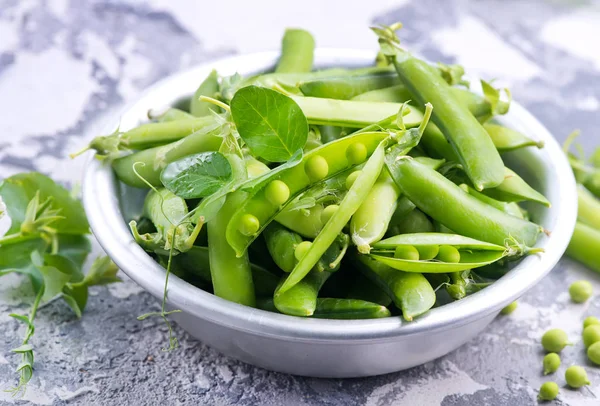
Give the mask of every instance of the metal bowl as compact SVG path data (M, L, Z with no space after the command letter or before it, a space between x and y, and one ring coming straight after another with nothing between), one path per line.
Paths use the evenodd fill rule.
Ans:
M562 256L573 232L577 209L575 182L567 160L554 138L533 116L517 103L513 103L508 114L500 118L500 122L545 143L544 149L526 148L503 156L504 160L533 186L545 194L552 203L551 209L534 204L528 207L534 220L552 232L549 236L542 235L538 243L546 253L525 257L506 275L489 287L462 300L436 308L411 323L398 317L370 320L332 320L301 318L272 313L232 303L201 290L174 276L169 280L168 306L184 311L173 316L182 327L195 337L225 354L245 362L275 371L313 377L356 377L377 375L410 368L438 358L461 346L482 331L494 318L501 308L519 297L547 274ZM91 159L86 170L83 185L83 202L94 235L107 253L127 275L157 298L162 299L165 270L135 243L125 221L139 213L143 196L142 191L120 185L107 162ZM122 131L131 128L146 120L148 109L177 103L191 96L197 85L214 68L223 76L235 73L250 74L271 69L279 56L275 51L228 58L205 64L167 78L154 85L118 117L114 117L105 132L110 134L119 124ZM354 67L366 66L372 63L375 55L370 52L339 49L318 49L315 56L316 66L320 68L337 66Z

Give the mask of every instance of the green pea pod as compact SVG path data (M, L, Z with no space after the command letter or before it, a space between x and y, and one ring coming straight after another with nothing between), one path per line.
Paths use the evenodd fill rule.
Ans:
M384 290L361 272L356 272L351 275L351 281L345 293L347 298L352 299L357 299L375 303L386 307L391 304L392 300L385 290Z
M549 207L551 206L550 202L545 197L530 186L519 176L513 171L508 168L505 168L505 178L503 182L496 187L484 190L483 193L498 200L509 202L531 201L539 203Z
M470 270L466 270L459 272L454 272L450 274L450 283L445 286L446 290L451 298L455 300L459 300L464 298L467 294L467 287L470 283L469 278Z
M588 190L583 185L579 184L578 187L578 221L600 230L600 201Z
M427 233L404 234L395 236L378 242L373 245L373 249L378 251L385 250L393 252L397 246L402 245L418 247L423 247L435 245L447 245L452 246L460 250L483 250L504 252L506 247L481 241L460 235L453 234L426 232Z
M161 186L160 174L167 165L185 156L197 153L211 151L217 151L221 145L223 138L219 135L223 132L221 125L215 124L210 126L206 126L190 135L175 142L165 145L144 150L116 159L112 163L113 169L120 180L130 186L141 188L147 188L146 184L140 177L149 183L154 186ZM184 121L178 121L171 123L164 124L173 124L182 122ZM196 120L206 120L206 118L200 118Z
M312 316L316 308L317 302L317 296L320 289L331 274L328 272L319 272L313 270L301 281L290 289L284 292L277 290L274 296L274 303L276 308L281 312L289 315L307 317Z
M516 202L512 202L508 203L494 199L482 193L477 191L471 187L465 184L461 184L460 187L466 192L475 197L479 200L493 207L506 213L522 219L524 218L523 212Z
M283 293L291 288L304 278L339 234L363 201L374 184L380 173L384 163L385 149L388 143L388 139L384 139L379 144L363 168L360 174L350 188L344 199L340 202L338 210L335 211L314 241L307 253L301 259L289 276L279 288L279 292ZM410 148L415 144L409 142Z
M188 251L192 246L200 230L201 225L194 228L190 220L183 220L188 213L188 209L185 200L177 196L165 188L155 190L151 190L147 195L144 202L143 211L143 216L149 219L154 225L158 232L140 235L137 229L137 223L133 221L130 226L135 239L143 248L149 251L164 252L168 252L172 247L177 251L175 253Z
M333 272L338 270L341 262L345 255L349 246L350 240L349 236L341 232L333 242L325 251L313 269L322 272L322 271Z
M286 184L289 189L289 198L287 202L281 205L273 205L265 196L265 188L259 188L243 202L239 209L234 213L227 227L227 240L234 249L237 255L242 255L248 246L285 206L301 193L317 183L332 177L354 166L345 159L345 152L351 145L358 143L363 144L369 157L376 149L377 145L389 135L382 132L369 132L346 137L330 143L309 152L303 158L300 164L278 172L276 179ZM241 218L247 214L255 216L260 225L256 233L252 235L245 235L239 229L241 222ZM315 161L319 161L321 168L326 169L325 176L317 180L309 177L305 169ZM334 240L332 239L325 249ZM337 237L338 232L333 237Z
M194 116L199 117L211 115L211 111L219 112L220 108L213 104L205 101L199 100L200 96L207 96L213 98L218 93L219 89L218 75L214 69L200 85L190 100L190 113Z
M543 195L536 191L530 186L516 173L505 167L504 169L505 177L499 186L482 192L498 200L513 202L528 200L540 203L549 207L550 203ZM436 156L440 156L449 161L456 161L458 158L449 143L445 140L441 130L431 123L425 128L422 139L422 144L428 152Z
M371 90L354 96L351 100L358 101L381 102L403 103L411 99L410 93L406 87L402 84L398 84L390 87L378 89Z
M385 234L389 236L400 234L397 231L396 226L401 223L408 214L417 207L405 196L401 196L398 201L396 209L392 217L388 226L388 232Z
M257 308L263 310L275 313L280 313L276 307L275 308L274 299L271 297L259 297L261 298L257 298L256 305Z
M171 107L161 112L157 112L154 110L150 110L148 113L148 118L152 120L160 123L164 123L176 121L181 120L195 119L196 117L180 109Z
M397 307L402 310L404 320L411 321L416 317L425 313L435 304L436 298L435 292L429 282L423 275L416 273L399 272L382 263L376 261L368 256L362 255L357 255L359 268L363 273L388 293Z
M345 75L353 75L351 70L340 68L331 68L317 71L307 72L283 73L269 73L252 76L242 80L235 88L224 89L222 85L221 97L229 102L237 90L242 87L253 85L273 89L282 88L295 94L301 95L300 91L297 87L298 82L316 80L321 78L338 77Z
M351 219L350 228L353 242L361 253L368 253L370 249L370 244L381 239L392 224L392 220L396 212L400 190L386 170L381 172L380 176L365 200ZM444 162L444 160L438 160L425 157L417 157L418 161L434 169L438 169ZM413 217L407 212L401 220L393 223L394 230L400 224L404 224L408 218ZM425 231L433 231L428 228L416 228ZM422 216L425 222L429 222L425 216Z
M436 260L432 260L418 261L371 254L370 256L376 260L389 266L392 268L407 272L424 273L449 273L462 271L472 269L491 264L504 258L508 255L507 251L482 251L468 252L460 252L460 262L456 263L452 262L443 262Z
M415 209L406 214L406 216L395 223L390 231L393 235L400 234L427 233L435 231L434 225L420 209Z
M367 254L370 250L370 244L382 238L388 228L389 223L396 209L400 191L397 186L386 171L382 171L378 179L364 201L351 219L350 226L353 243L358 247L359 252Z
M314 39L309 32L301 29L293 29L287 28L282 39L281 51L281 55L274 72L279 73L310 72L312 68L315 43Z
M513 171L505 167L504 169L505 175L504 181L498 186L494 188L484 190L482 193L501 201L516 202L528 200L540 203L549 207L550 204L545 197L530 186L517 174ZM446 142L441 131L430 123L425 130L422 139L422 143L427 151L437 156L441 156L449 161L453 161L457 160L456 155L452 149L450 144Z
M348 100L367 91L389 87L398 84L399 80L396 73L387 69L383 69L379 72L366 75L356 75L332 78L325 78L301 82L297 85L305 96L343 100Z
M269 253L279 268L288 273L292 271L297 262L294 253L297 246L299 244L303 241L302 237L296 233L282 226L276 222L272 222L265 228L263 233Z
M332 215L314 241L307 253L299 262L279 289L283 292L292 287L301 280L310 270L339 234L366 197L381 172L385 158L385 150L388 144L392 142L392 138L387 138L381 141L354 181L337 209ZM417 144L420 138L420 132L408 130L395 148L401 153L406 153Z
M391 312L384 306L379 304L357 299L318 298L317 305L312 317L316 318L331 319L370 319L387 317L391 317Z
M328 125L355 128L362 128L385 119L392 116L396 116L402 105L401 103L373 102L328 99L324 98L293 96L295 95L289 95L302 110L307 119L309 124L320 125ZM417 109L411 108L406 116L404 116L404 123L407 128L417 127L421 122L423 118L423 114Z
M524 135L519 132L500 125L489 123L485 123L483 126L492 140L498 151L505 152L531 146L534 146L538 148L543 148L545 142L541 141L536 141Z
M246 193L239 190L228 195L222 207L213 219L209 220L207 225L208 233L208 241L211 275L215 295L233 302L255 307L255 294L249 260L247 252L237 255L227 242L225 231L230 218L237 209L246 199ZM236 178L246 178L245 164L240 157L228 154L229 159Z
M431 66L398 47L398 37L392 38L382 31L378 33L384 52L391 59L402 82L410 91L419 104L431 103L434 107L432 115L432 120L442 131L456 153L462 166L477 190L498 186L503 180L504 176L502 159L482 125L477 120L468 109L458 99L452 91L450 86L441 78Z
M431 217L457 233L480 240L500 245L505 245L507 241L514 240L528 247L534 246L542 229L539 225L530 222L507 214L486 204L471 196L441 174L410 158L396 160L392 157L385 162L391 175L402 191L418 208Z
M182 270L187 274L197 276L205 282L212 283L209 259L209 248L201 246L193 246L189 251L173 257L172 264ZM261 266L255 264L251 264L252 278L255 290L257 296L272 296L279 282L279 277L274 273Z
M600 255L598 255L598 251L600 248L600 230L595 229L586 224L578 221L576 224L574 233L567 249L566 254L570 257L582 263L596 272L600 273Z
M315 238L323 227L322 215L323 209L323 204L316 204L315 206L305 209L292 210L290 211L286 210L282 211L275 217L275 221L306 238Z
M205 117L164 122L146 123L125 132L118 131L111 135L95 137L90 143L88 148L95 149L98 155L108 155L115 154L120 151L137 150L143 150L171 143L180 140L185 137L198 131L202 131L213 128L218 125L215 117Z
M331 126L329 125L322 126L318 126L321 133L321 139L324 144L334 141L341 138L346 135L342 127Z
M357 101L388 102L399 103L403 103L413 99L409 90L402 84L391 87L369 91L353 97L352 100ZM489 117L491 113L491 104L483 97L467 90L457 87L451 87L450 90L459 101L468 108L473 115L478 118Z

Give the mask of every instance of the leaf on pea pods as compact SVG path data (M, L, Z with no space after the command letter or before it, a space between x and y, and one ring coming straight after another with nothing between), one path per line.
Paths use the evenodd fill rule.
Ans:
M307 119L298 104L290 98L276 91L255 86L248 86L240 89L235 93L230 105L233 120L242 139L250 149L253 155L271 162L284 162L289 160L298 150L303 148L307 140L309 128Z
M182 158L167 165L161 174L161 181L165 187L178 196L185 199L200 198L210 196L231 181L232 177L232 169L230 164L224 155L218 152L203 152Z

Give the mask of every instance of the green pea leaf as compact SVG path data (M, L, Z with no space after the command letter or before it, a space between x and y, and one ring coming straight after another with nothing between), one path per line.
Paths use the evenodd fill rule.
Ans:
M88 295L88 290L87 286L79 286L73 287L65 286L62 292L62 296L65 301L74 312L78 318L81 318L84 310L87 303Z
M32 351L33 348L31 344L25 344L11 350L12 352L19 353L23 353Z
M24 268L30 265L31 261L30 256L32 251L37 251L44 252L49 244L41 238L23 239L20 241L10 244L4 244L0 245L0 271L2 270L16 268Z
M7 208L7 212L11 219L11 226L7 234L18 232L25 218L28 205L39 190L39 198L42 203L52 197L50 205L53 210L60 210L59 214L64 217L52 223L52 227L61 233L70 234L89 234L89 226L81 202L72 196L69 191L57 184L50 178L40 173L34 172L22 173L4 179L0 185L0 195Z
M80 270L81 269L91 249L91 244L87 236L83 235L78 235L58 234L58 254L67 258L74 262Z
M252 86L247 86L237 91L231 101L231 114L240 136L250 149L253 155L271 162L284 162L290 159L294 153L305 145L308 135L308 122L303 112L294 100L274 90Z
M161 174L161 181L165 187L178 196L187 199L207 197L214 193L231 180L232 176L232 171L231 166L223 154L216 152L205 152L188 156L167 165Z
M46 254L42 256L38 251L31 252L31 261L42 275L44 282L44 291L42 300L46 301L61 293L66 284L71 280L73 274L79 272L76 265L69 259L60 255Z
M9 316L23 323L29 327L30 328L34 329L34 326L29 319L29 317L25 315L16 314L14 313L10 313Z
M107 255L96 259L91 266L89 272L85 276L83 283L86 286L104 285L121 281L121 279L117 276L118 268Z

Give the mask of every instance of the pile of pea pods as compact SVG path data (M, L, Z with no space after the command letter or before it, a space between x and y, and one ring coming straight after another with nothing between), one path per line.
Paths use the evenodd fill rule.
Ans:
M549 206L548 200L503 163L501 152L543 145L518 132L495 123L492 117L508 112L511 93L482 81L483 94L470 91L461 66L430 65L400 47L395 26L373 28L382 48L372 67L353 69L335 68L313 71L314 39L306 30L286 29L280 58L273 72L244 77L237 75L222 77L214 71L201 83L188 103L149 113L149 122L131 130L95 138L90 145L101 157L111 160L117 179L129 186L148 189L142 217L129 222L136 241L170 272L222 298L248 306L294 316L339 319L361 319L400 316L409 321L431 309L485 288L508 271L510 262L541 251L534 247L543 228L531 221L519 201Z

